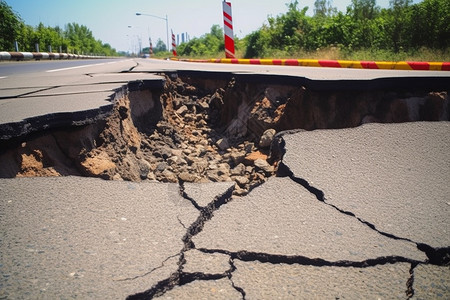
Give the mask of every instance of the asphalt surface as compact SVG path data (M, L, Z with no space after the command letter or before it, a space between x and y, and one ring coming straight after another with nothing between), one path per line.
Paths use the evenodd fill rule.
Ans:
M0 297L10 299L26 298L31 299L62 299L66 298L93 299L123 299L129 295L148 289L152 283L164 279L177 270L180 250L184 247L181 239L186 232L183 224L192 224L200 214L190 203L179 195L178 186L156 183L138 184L126 182L109 182L95 179L68 177L64 178L19 178L8 180L1 180L1 222Z
M0 298L38 298L121 299L134 294L138 300L159 296L163 299L242 299L308 299L365 298L407 299L413 294L416 299L448 299L450 295L450 269L429 255L425 249L448 249L450 224L449 179L450 155L448 137L450 122L398 124L368 124L357 128L341 130L321 130L284 135L286 153L283 162L284 177L273 177L244 197L231 197L230 186L223 183L216 184L180 186L176 184L114 182L97 179L72 177L56 178L20 178L0 180L0 229Z
M108 115L112 109L114 99L125 92L130 81L146 80L161 84L163 78L150 74L131 74L127 72L138 64L132 59L116 59L114 60L58 61L7 63L0 63L0 139L6 139L27 134L46 128L90 124Z
M0 299L125 299L145 299L160 297L164 299L312 299L379 299L450 299L449 239L450 223L450 141L450 122L419 122L399 124L370 124L351 129L288 133L283 135L285 153L279 177L273 177L244 197L231 196L232 184L165 184L149 182L136 183L74 177L0 179ZM130 81L143 80L161 82L154 72L199 69L214 73L232 71L243 76L280 75L294 76L316 81L324 80L361 82L395 77L410 78L447 79L447 72L387 71L265 66L210 65L167 61L135 60L97 61L93 65L47 66L43 68L1 73L4 64L0 64L0 126L16 124L18 129L31 120L56 121L55 127L64 119L74 122L89 112L93 113L84 122L91 122L107 113L114 95Z

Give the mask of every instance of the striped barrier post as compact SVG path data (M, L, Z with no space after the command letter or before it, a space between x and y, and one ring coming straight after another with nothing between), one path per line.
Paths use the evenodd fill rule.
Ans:
M232 17L231 2L227 2L224 0L223 3L223 10L224 28L225 50L226 59L227 58L235 58L235 54L234 37L233 32Z
M172 50L173 56L177 56L176 45L175 40L175 36L172 29L171 33L172 31Z
M152 57L153 53L153 50L151 38L149 38L149 42L150 46L149 51L149 57Z

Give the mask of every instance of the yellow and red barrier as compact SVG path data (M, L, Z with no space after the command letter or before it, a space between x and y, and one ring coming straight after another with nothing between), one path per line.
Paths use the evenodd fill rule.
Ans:
M370 69L383 69L406 70L423 70L446 71L450 71L450 62L413 62L407 61L393 62L371 61L360 61L338 60L327 60L305 59L230 59L226 58L222 59L198 60L198 62L224 63L235 64L269 65L301 66L318 67L347 68Z
M361 61L339 60L327 60L305 59L237 59L224 58L220 59L181 59L179 60L191 62L214 63L242 64L261 65L301 66L316 67L348 68L367 69L381 69L404 70L421 70L444 71L450 71L450 62L426 62L404 61L395 62L377 61Z

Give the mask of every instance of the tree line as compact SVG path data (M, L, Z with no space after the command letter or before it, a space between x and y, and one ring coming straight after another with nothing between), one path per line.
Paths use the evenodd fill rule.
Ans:
M449 50L450 36L450 0L426 0L412 5L410 0L390 0L390 8L382 9L376 5L376 0L352 0L345 13L337 11L332 5L331 0L316 0L314 6L314 13L313 17L305 15L309 7L299 9L297 0L288 4L288 12L282 15L268 18L268 23L246 37L246 46L245 57L260 57L269 56L277 52L294 53L300 51L312 51L325 47L334 46L350 51L364 49L381 49L395 52L417 50L423 47L445 51Z
M290 57L305 53L310 53L328 47L334 47L347 52L353 52L361 50L382 50L392 53L420 51L425 48L439 51L446 53L445 57L449 57L450 29L450 0L425 0L416 4L412 4L411 0L391 0L389 8L382 9L376 4L376 0L352 0L346 11L342 13L333 7L331 0L315 0L313 16L307 16L308 7L299 8L299 2L295 0L287 5L287 12L278 16L269 16L266 24L242 39L235 38L235 44L237 53L246 58L281 57ZM178 46L178 55L201 57L215 57L224 51L223 31L219 25L214 25L209 33Z
M64 29L58 26L52 27L40 23L36 28L25 24L18 14L17 15L5 1L0 0L0 51L16 51L16 42L19 51L37 51L37 44L40 51L45 52L49 51L56 52L62 52L78 54L99 55L113 56L118 55L115 49L108 44L94 38L93 34L86 26L75 23L70 23L65 25Z

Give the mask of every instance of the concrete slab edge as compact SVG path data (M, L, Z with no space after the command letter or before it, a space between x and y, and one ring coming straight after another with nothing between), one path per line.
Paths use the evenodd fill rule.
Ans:
M42 116L38 116L25 119L18 122L4 124L0 124L0 140L7 140L43 130L68 126L81 126L95 123L97 121L105 118L111 114L113 106L113 103L111 103L92 110L89 110L73 112L67 112L48 114Z
M108 99L104 99L110 102L97 108L88 110L68 112L52 113L24 119L18 122L15 122L0 124L0 141L19 137L27 135L31 133L49 129L70 126L81 126L91 124L108 117L112 112L115 100L123 96L130 91L135 91L143 89L161 90L163 88L165 81L163 77L159 80L137 80L126 83L120 88L111 93Z

